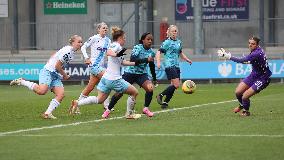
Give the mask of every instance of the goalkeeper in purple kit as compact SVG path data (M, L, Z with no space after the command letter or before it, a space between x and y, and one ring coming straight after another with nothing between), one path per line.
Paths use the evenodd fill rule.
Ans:
M262 49L259 45L260 39L257 37L253 37L249 39L249 43L248 45L250 50L250 54L244 57L240 58L234 57L229 53L228 53L222 48L218 51L218 55L221 59L225 59L233 61L239 63L247 64L251 64L252 66L252 71L249 76L242 80L237 87L235 91L236 96L239 102L239 106L233 109L235 110L232 110L236 113L242 111L241 114L243 116L250 116L249 107L250 109L250 100L249 98L258 93L269 85L272 73L269 68L267 60L266 55Z

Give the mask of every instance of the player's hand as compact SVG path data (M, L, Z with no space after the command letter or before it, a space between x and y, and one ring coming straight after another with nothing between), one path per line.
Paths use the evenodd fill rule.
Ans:
M231 57L231 53L228 53L225 51L226 50L222 48L217 51L218 55L219 58L222 59L229 60Z
M192 62L189 58L187 61L191 66Z
M122 48L122 50L121 51L117 53L116 57L120 57L126 55L125 52L127 49L126 48Z
M63 79L66 80L67 80L71 77L69 75L65 74L64 76L63 74Z

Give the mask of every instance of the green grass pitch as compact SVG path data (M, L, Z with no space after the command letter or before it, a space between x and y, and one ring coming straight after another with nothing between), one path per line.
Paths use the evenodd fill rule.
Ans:
M72 99L77 99L84 86L77 86L65 85L65 98L61 104L54 112L58 120L45 120L40 117L41 113L46 110L48 104L53 97L52 92L40 97L22 86L12 86L0 85L0 160L29 160L33 159L42 160L52 159L71 160L144 160L150 159L157 160L187 160L191 159L226 160L238 160L243 159L254 160L275 160L284 159L284 85L274 83L251 99L251 117L241 117L231 111L237 105L234 95L234 91L237 84L230 83L228 84L197 84L197 89L194 94L186 95L180 89L176 91L168 109L162 110L156 101L155 96L168 85L160 85L155 89L151 109L157 113L151 118L144 116L137 120L127 120L123 118L126 108L126 95L118 102L109 120L100 120L103 109L102 105L90 105L81 107L82 115L71 116L66 113ZM136 112L141 113L144 100L144 91L140 88L136 106ZM97 95L96 90L91 95Z

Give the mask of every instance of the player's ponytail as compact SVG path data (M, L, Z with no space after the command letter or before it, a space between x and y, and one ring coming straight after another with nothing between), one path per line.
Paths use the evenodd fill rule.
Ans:
M117 26L113 26L112 28L111 26L111 32L113 41L117 41L117 39L121 36L123 36L125 32L122 30Z
M75 40L77 37L81 37L78 35L72 35L69 39L68 41L71 46L72 44Z

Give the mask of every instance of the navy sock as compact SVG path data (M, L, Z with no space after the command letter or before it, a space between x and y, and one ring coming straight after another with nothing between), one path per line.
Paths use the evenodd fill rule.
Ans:
M236 94L236 97L239 102L240 106L243 106L242 101L242 96L244 95L240 94Z
M172 93L172 89L173 87L176 88L172 85L169 86L160 94L164 95L168 95L171 91Z
M151 92L146 92L145 95L145 100L144 105L145 107L149 107L150 104L152 100L153 95L153 91Z
M123 95L124 94L116 94L118 95L113 95L109 104L108 108L110 111L113 107L114 109L114 106Z
M168 103L171 99L176 89L174 85L172 85L167 88L168 90L168 94L166 94L165 102Z
M243 99L242 102L243 106L246 111L248 111L250 106L250 100L248 99Z

